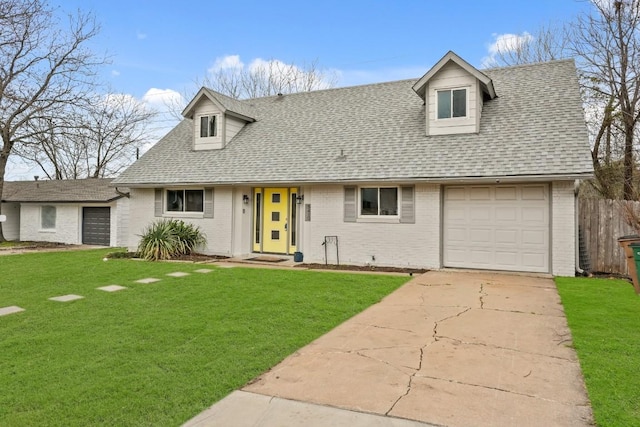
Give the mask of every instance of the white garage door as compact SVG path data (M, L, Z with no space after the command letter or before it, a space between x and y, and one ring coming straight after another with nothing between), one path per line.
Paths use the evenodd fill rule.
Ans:
M531 185L481 185L445 187L444 193L443 236L444 266L451 267L534 272L549 272L549 187L545 184L533 184Z

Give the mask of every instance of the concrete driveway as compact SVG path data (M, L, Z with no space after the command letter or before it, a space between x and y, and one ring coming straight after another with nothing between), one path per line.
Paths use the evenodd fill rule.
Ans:
M463 272L429 272L414 279L384 299L290 356L271 370L192 420L188 425L243 425L260 426L283 425L348 425L413 426L417 425L464 426L592 426L592 415L577 357L571 346L571 337L553 279L503 274Z

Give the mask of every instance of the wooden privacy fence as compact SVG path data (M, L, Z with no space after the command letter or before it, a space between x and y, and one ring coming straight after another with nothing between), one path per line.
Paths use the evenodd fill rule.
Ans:
M590 272L596 272L620 274L628 275L625 256L617 241L618 238L625 235L637 234L639 233L625 222L623 211L625 204L632 208L637 212L640 212L640 202L632 201L589 199L579 199L579 225L582 235L582 243L590 261Z

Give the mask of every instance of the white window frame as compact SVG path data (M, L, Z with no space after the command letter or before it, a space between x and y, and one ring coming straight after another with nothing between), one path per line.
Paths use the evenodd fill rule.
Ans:
M44 231L54 231L56 230L57 222L57 207L53 205L42 205L40 208L40 229ZM45 208L49 208L52 209L53 215L53 222L52 226L47 226L49 225L44 223L45 218L45 214L44 212Z
M443 88L435 89L435 120L464 120L469 118L469 87L454 87L452 88ZM456 117L453 116L453 92L459 90L465 90L465 115ZM441 118L439 116L439 93L447 91L450 92L451 97L450 116Z
M169 215L203 215L205 208L205 192L204 188L166 188L164 191L164 205L163 210L164 214ZM186 191L200 191L202 195L202 210L198 211L186 211ZM181 210L169 210L169 191L175 192L179 192L181 191L183 195L182 200L183 205Z
M199 124L199 138L216 138L220 136L220 114L203 114L198 116ZM202 135L202 121L203 117L207 119L207 135L205 136ZM211 136L210 128L211 118L215 118L215 133Z
M365 185L357 187L357 215L358 219L379 219L386 220L384 219L399 220L400 216L401 200L401 187L396 185L381 186L377 185ZM392 188L396 189L396 215L380 215L380 209L381 205L380 200L380 189L385 189L388 188ZM362 189L377 189L378 207L378 214L376 215L362 213Z

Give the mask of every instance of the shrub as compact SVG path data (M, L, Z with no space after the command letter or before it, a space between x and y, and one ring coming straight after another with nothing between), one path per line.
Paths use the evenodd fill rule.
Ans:
M197 246L206 243L206 239L204 235L197 226L185 223L181 220L169 219L164 219L153 223L143 232L138 248L139 257L149 260L163 260L170 259L177 256L191 254Z
M198 227L180 220L173 220L172 228L177 240L178 244L177 246L178 254L187 255L192 253L197 247L206 243L206 239Z

